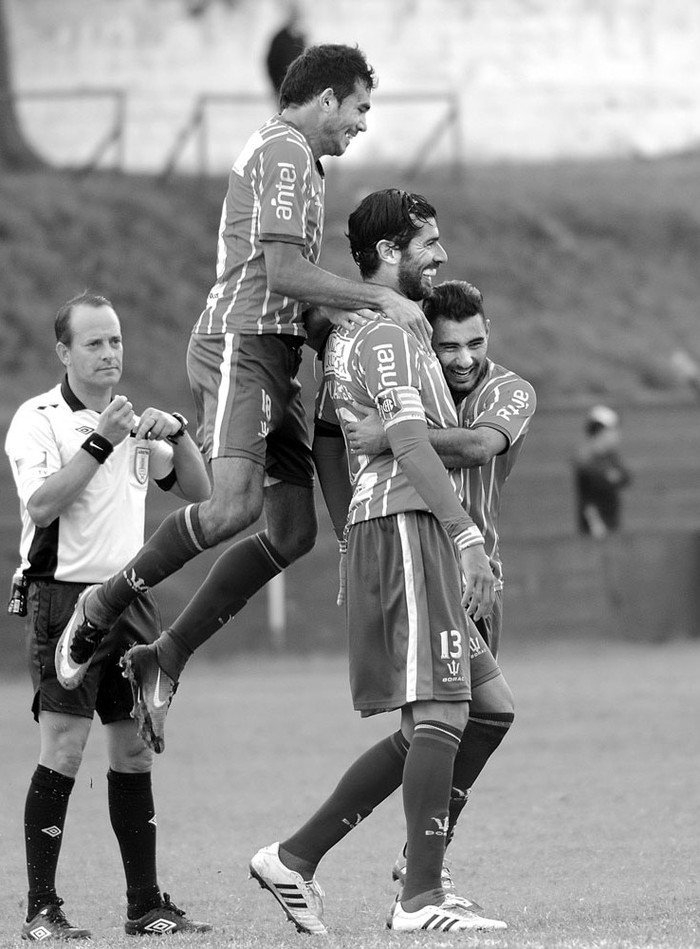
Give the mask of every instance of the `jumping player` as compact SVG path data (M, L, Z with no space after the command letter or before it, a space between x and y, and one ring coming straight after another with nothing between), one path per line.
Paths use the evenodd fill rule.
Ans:
M201 552L239 534L265 513L266 528L226 549L184 611L152 646L133 649L126 658L126 670L134 690L136 715L143 738L157 753L164 749L164 720L179 676L192 653L234 616L257 590L314 545L316 523L310 443L297 375L305 334L301 304L325 304L350 311L364 307L376 309L428 338L429 330L420 306L388 287L340 278L317 266L323 233L325 184L320 157L343 155L356 135L366 130L375 78L361 51L344 45L312 46L289 67L281 92L281 112L252 135L233 166L220 224L216 281L190 339L186 363L197 412L197 439L213 470L213 497L169 516L130 563L103 584L80 599L61 644L61 654L84 659L58 666L65 688L77 687L91 658L84 644L97 642L130 602Z

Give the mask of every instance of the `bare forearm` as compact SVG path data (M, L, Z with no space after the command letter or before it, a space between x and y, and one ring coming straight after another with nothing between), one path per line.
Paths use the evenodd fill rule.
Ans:
M268 284L272 291L304 302L314 306L326 306L341 309L356 309L365 307L371 309L382 309L391 291L378 285L350 280L331 273L306 260L299 255L291 260L273 256L273 265L268 267Z
M480 467L506 446L505 437L493 430L480 429L476 431L459 428L451 429L428 429L428 439L445 467L450 468ZM361 453L378 454L389 449L389 440L379 421L373 417L351 426L350 441L352 449Z
M211 493L211 484L203 458L197 446L188 434L184 434L174 448L173 461L177 481L173 491L185 500L195 502L207 499Z
M476 429L454 428L452 429L429 429L429 441L438 454L444 465L449 468L469 468L482 466L507 447L506 437L495 429L483 428Z
M85 451L80 451L62 468L53 474L34 492L27 505L28 512L33 522L39 527L46 527L58 517L80 496L99 468L99 462Z

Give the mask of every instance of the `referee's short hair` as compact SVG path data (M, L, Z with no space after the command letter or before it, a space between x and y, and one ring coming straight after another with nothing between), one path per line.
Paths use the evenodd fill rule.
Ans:
M63 304L58 310L55 318L54 327L56 340L69 347L72 342L71 313L76 306L84 304L96 308L106 306L114 309L113 304L105 297L88 290L84 290Z

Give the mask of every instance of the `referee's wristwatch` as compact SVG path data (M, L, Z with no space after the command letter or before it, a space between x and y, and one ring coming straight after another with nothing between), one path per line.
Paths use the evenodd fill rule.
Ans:
M180 424L178 431L171 435L167 436L167 440L172 444L176 445L184 434L185 434L188 428L188 421L182 414L175 412L170 413Z

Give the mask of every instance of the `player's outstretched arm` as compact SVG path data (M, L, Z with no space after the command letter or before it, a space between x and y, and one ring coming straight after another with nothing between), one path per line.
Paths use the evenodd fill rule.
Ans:
M317 266L304 258L298 245L277 241L265 241L264 249L268 286L274 292L302 301L311 306L324 306L342 310L355 311L366 308L379 312L415 335L428 346L432 331L419 305L385 286L378 284L350 280L336 275Z
M435 449L445 468L468 468L482 466L508 447L508 441L503 433L485 426L475 429L454 428L448 429L428 429L428 436L431 446ZM351 451L360 454L377 454L388 449L389 442L377 412L368 409L362 418L348 424L347 429L348 444Z

